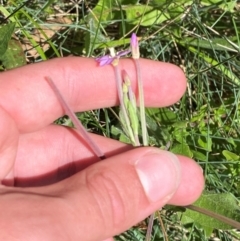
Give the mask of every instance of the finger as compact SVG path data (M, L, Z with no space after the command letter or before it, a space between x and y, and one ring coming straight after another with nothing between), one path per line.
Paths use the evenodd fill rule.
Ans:
M184 156L179 155L178 158L180 160L182 168L182 177L181 184L169 202L169 204L171 204L181 206L185 206L190 204L194 202L199 196L199 192L194 191L197 190L203 190L204 186L203 171L201 167L194 161L191 159Z
M78 135L76 130L67 127L56 125L50 125L40 130L35 132L23 134L20 136L16 160L14 168L15 186L19 186L23 187L48 185L59 181L71 176L76 173L91 165L99 160L88 147L82 138ZM107 158L133 148L132 146L98 135L90 134L96 143L105 154Z
M18 133L17 127L13 120L9 115L4 109L0 107L0 134L1 132L0 139L0 184L3 180L9 173L13 166L15 160L18 142L18 138L19 134ZM6 179L5 178L4 184L8 184L9 185L11 184L8 179L10 178L12 181L12 176L9 175L6 181Z
M187 189L189 196L184 196L179 194L179 200L175 202L180 204L184 201L186 203L193 201L192 196L198 197L203 189L193 180L189 183L183 183L187 180L182 177L182 168L186 168L185 164L193 162L188 158L182 167L182 162L178 160L176 156L168 152L153 148L138 148L110 158L105 161L96 163L83 171L57 184L44 188L37 189L39 193L61 193L61 197L65 200L65 205L59 209L64 211L62 215L66 221L76 225L71 225L67 231L73 235L73 240L102 240L115 235L129 228L145 218L156 210L160 208L168 202L176 191L181 192L182 185ZM192 165L188 165L188 173L192 172L199 177L197 181L204 179L199 167ZM94 233L90 232L94 226ZM55 187L55 192L51 189ZM82 224L85 224L83 229Z
M21 132L28 132L39 129L47 125L63 114L63 110L55 95L49 85L44 79L45 76L49 76L54 80L60 91L71 107L76 111L81 111L117 105L118 101L114 73L112 66L98 67L94 59L69 57L65 58L56 59L24 67L1 73L0 88L0 103L15 120ZM152 61L141 58L140 65L144 82L145 100L146 106L159 107L173 104L181 97L186 88L186 81L183 72L177 67L171 64ZM133 63L130 59L125 59L120 61L120 68L126 70L130 76L134 90L136 90L136 78L135 67Z

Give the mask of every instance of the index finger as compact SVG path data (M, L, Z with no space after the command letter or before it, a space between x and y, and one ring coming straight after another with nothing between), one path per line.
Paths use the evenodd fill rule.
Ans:
M0 105L12 116L21 132L31 132L42 128L64 114L60 103L51 88L43 77L49 76L53 79L58 88L68 103L74 111L83 111L114 106L118 104L117 92L116 87L114 73L112 66L99 67L94 59L74 57L69 57L65 58L60 58L22 67L2 73L0 77ZM171 64L158 62L144 59L140 59L140 63L144 84L145 102L146 106L159 107L170 105L179 100L186 88L186 80L184 75L180 68ZM131 78L133 90L136 90L136 76L134 62L130 59L122 59L120 62L120 69L125 69Z

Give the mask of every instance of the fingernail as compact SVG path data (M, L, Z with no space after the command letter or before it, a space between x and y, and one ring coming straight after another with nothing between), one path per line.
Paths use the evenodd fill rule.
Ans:
M165 203L170 199L177 189L180 183L181 171L180 164L178 158L173 154L166 151L161 150L148 153L139 159L134 162L135 168L144 190L146 195L150 202L156 202L161 200Z

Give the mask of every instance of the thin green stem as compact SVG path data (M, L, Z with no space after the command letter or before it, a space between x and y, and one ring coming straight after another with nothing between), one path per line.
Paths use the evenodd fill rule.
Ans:
M143 82L141 77L141 73L139 59L134 59L135 64L136 68L137 76L138 92L139 96L140 116L141 128L142 132L143 144L144 146L148 146L148 136L146 124L145 110L144 95L143 86Z

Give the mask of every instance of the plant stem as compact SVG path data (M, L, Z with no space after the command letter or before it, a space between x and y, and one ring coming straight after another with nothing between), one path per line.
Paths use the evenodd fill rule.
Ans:
M211 211L194 205L187 205L189 206L185 206L185 208L195 211L196 211L203 214L214 218L219 220L220 221L225 223L237 229L240 229L240 223L234 220L217 213Z
M146 123L145 110L144 95L143 86L143 82L141 76L141 72L140 68L139 59L135 59L134 57L135 66L136 66L137 77L138 91L139 97L140 115L141 128L142 132L143 144L144 146L148 146L148 137Z
M134 135L131 127L130 122L125 105L124 104L123 97L123 93L121 77L120 72L118 66L118 59L117 58L112 64L114 68L116 83L117 87L118 97L120 103L120 107L123 114L123 118L125 119L127 131L131 142L132 142L135 147L136 145ZM124 126L124 123L123 124Z
M154 213L150 215L148 222L147 234L146 235L145 241L150 241L151 239L151 235L154 219L155 213Z
M105 155L104 154L90 136L88 132L85 129L82 124L71 109L67 103L64 99L57 87L53 81L50 77L45 77L46 80L49 84L53 90L67 115L69 116L73 123L76 128L84 139L88 145L92 150L95 154L97 156L102 160L105 159Z

